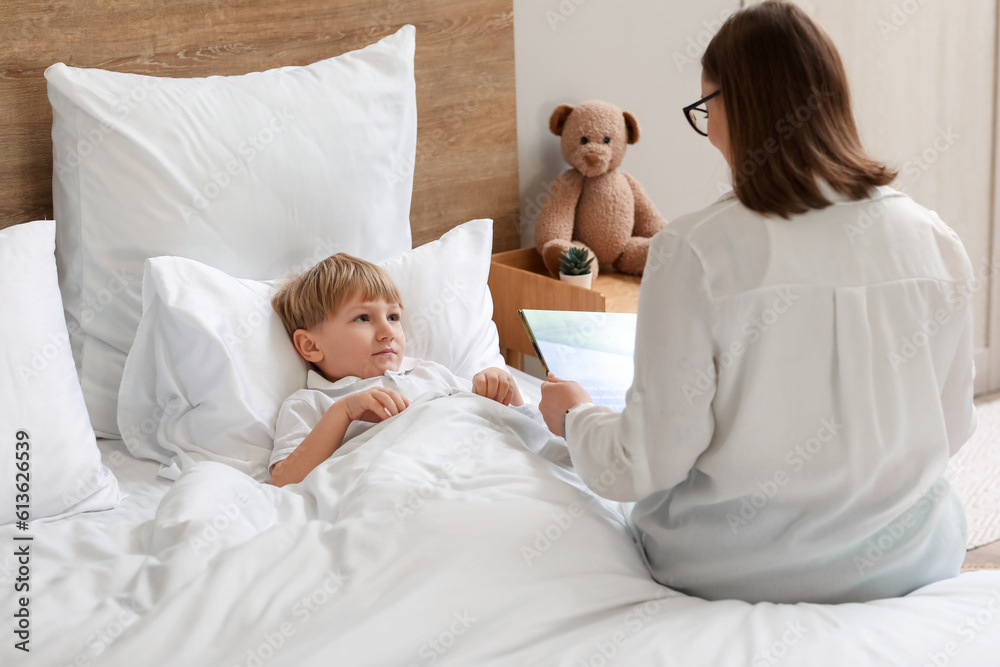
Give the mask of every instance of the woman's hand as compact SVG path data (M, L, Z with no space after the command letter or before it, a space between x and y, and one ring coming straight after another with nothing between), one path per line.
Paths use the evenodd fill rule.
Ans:
M490 367L476 374L473 379L473 393L497 401L504 405L520 406L524 403L515 380L508 372L500 368Z
M377 423L397 414L409 406L409 401L406 397L391 389L380 387L374 387L367 390L349 395L335 402L331 409L343 410L349 421L363 421Z
M546 381L541 386L541 400L538 407L546 424L552 433L558 436L565 437L563 428L565 415L568 410L577 405L591 402L591 396L577 382L562 380L550 372Z

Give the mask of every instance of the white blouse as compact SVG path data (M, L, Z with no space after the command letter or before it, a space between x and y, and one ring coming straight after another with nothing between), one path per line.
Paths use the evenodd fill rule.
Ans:
M970 260L956 233L931 212L890 187L879 188L872 199L853 202L824 187L834 205L787 220L754 213L730 196L699 212L675 220L653 238L640 290L634 378L623 414L589 404L575 407L566 418L567 440L576 471L595 492L612 500L637 501L631 515L653 576L664 584L707 599L734 598L755 602L846 602L896 596L958 573L965 551L965 516L959 501L943 476L949 458L968 440L976 426L973 398L972 292L977 288Z

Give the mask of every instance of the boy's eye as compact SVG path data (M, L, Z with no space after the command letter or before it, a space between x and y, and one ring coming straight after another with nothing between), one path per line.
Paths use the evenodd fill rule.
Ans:
M389 317L390 320L395 321L399 321L401 318L400 314L391 314Z
M365 322L369 321L369 316L366 314L361 314L363 315L359 315L356 319L357 320Z

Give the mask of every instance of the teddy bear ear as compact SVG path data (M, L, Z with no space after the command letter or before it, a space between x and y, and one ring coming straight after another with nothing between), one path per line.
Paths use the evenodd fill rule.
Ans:
M637 121L633 115L627 111L623 113L627 131L627 144L636 144L639 139L639 126Z
M563 104L557 107L553 112L550 118L549 125L551 132L557 136L561 136L566 122L570 114L574 109L573 105Z

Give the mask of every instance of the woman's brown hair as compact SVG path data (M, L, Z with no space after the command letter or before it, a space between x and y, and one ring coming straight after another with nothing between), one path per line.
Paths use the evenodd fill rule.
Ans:
M825 179L833 190L855 201L869 197L875 187L892 183L897 172L867 156L862 148L852 112L850 95L843 63L831 39L804 11L789 2L771 0L741 10L728 19L709 44L701 60L706 79L719 86L728 121L734 192L740 201L751 210L786 217L831 205L820 189L818 179Z

